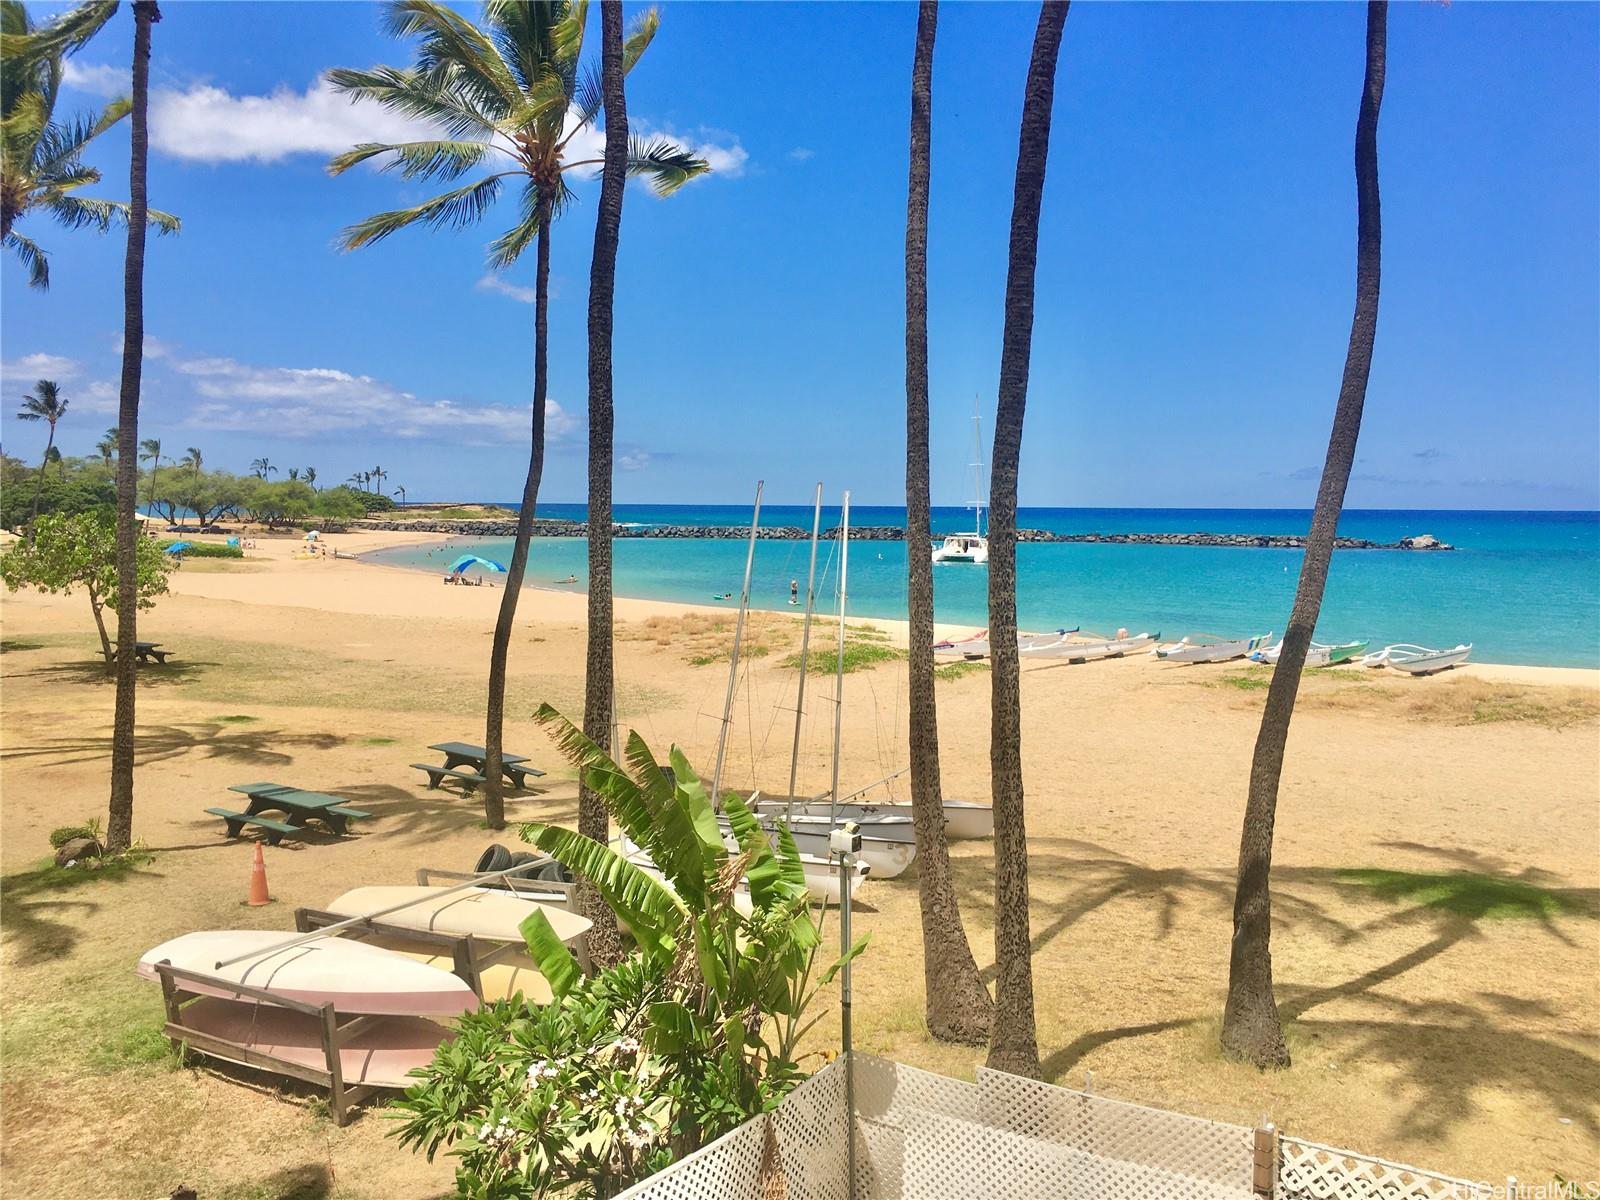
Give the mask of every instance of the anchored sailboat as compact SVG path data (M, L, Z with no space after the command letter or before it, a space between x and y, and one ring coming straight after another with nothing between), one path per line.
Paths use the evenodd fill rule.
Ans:
M970 506L974 513L973 532L948 534L941 545L932 551L932 563L960 563L986 566L988 555L988 543L983 526L983 458L981 434L981 414L976 410L973 417L974 429L974 445L973 460L969 465L973 472L973 498Z

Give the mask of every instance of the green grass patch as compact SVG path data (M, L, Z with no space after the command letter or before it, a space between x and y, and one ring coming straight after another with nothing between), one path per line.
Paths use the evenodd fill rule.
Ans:
M370 737L363 739L363 744L374 746L384 746L396 744L397 739L390 737L377 736L379 737Z
M944 664L935 667L934 671L935 679L943 681L951 681L975 673L989 670L989 664L983 661L969 660L963 660Z
M1230 688L1241 691L1251 691L1264 690L1270 687L1271 676L1270 672L1238 675L1228 675L1206 681L1206 686Z
M116 1031L103 1039L90 1050L87 1061L91 1068L104 1073L160 1063L174 1069L178 1066L177 1054L160 1026L139 1022Z
M180 554L186 558L214 558L241 559L245 556L241 547L218 543L191 541ZM167 538L159 543L163 550L186 539L176 538Z
M41 641L22 639L0 639L0 653L9 653L36 650L44 648L45 643Z
M846 625L847 634L863 640L878 641L887 641L890 635L885 631L873 625Z
M690 665L695 666L705 666L722 660L726 657L720 654L710 653L690 656L687 660Z
M1545 919L1562 914L1596 915L1593 898L1545 888L1520 880L1469 872L1413 872L1376 868L1354 868L1337 871L1338 878L1347 883L1371 889L1377 896L1393 903L1411 903L1471 919Z
M894 647L871 641L847 641L844 652L843 669L846 674L887 662L905 659L905 652ZM836 645L810 651L805 664L808 673L831 673L839 669L839 653ZM799 670L802 665L801 655L796 653L784 658L782 665L788 669Z

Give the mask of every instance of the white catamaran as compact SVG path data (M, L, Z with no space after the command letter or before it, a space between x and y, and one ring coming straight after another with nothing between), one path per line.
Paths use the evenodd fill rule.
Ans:
M932 550L933 564L950 563L986 565L989 552L988 541L983 529L983 461L980 412L974 411L974 459L969 465L973 472L973 498L970 506L974 513L973 532L953 533L945 536L941 545Z

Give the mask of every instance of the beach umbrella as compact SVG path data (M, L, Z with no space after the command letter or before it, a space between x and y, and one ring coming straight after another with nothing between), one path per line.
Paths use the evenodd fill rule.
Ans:
M452 573L463 573L467 568L476 565L495 573L507 573L507 568L498 562L473 555L463 555L450 564L448 569Z
M180 554L188 549L192 547L193 543L186 541L178 541L166 547L164 552L168 554Z

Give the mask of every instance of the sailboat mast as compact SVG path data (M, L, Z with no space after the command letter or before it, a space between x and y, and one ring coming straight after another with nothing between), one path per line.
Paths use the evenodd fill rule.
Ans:
M788 790L787 794L790 798L788 815L792 820L792 805L797 783L797 770L802 726L808 659L809 639L814 609L814 586L820 527L820 515L824 485L820 481L816 486L805 611L800 652L800 671L795 714L795 723Z
M983 536L983 455L981 433L981 413L980 402L975 397L974 428L974 458L970 465L974 471L974 486L972 506L974 510L974 533L978 536Z
M839 793L840 752L842 736L842 688L846 648L846 615L848 546L850 492L846 491L843 496L839 542L840 546L839 559L838 630L834 728L832 754L832 774L830 792L830 826L836 823Z
M759 524L759 518L764 481L758 481L748 542L747 557L731 655L728 680L712 784L712 804L720 808L720 789L736 685L737 671L744 624L748 607L754 554Z

